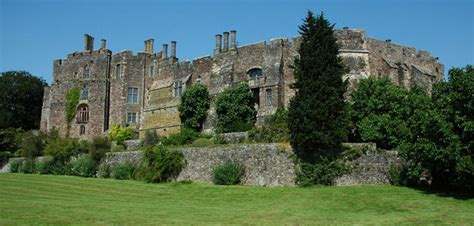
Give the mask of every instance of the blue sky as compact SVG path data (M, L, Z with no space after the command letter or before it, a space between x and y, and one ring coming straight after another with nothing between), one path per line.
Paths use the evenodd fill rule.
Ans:
M474 0L468 0L401 0L397 1L365 0L345 1L341 0L323 1L282 0L270 1L247 0L243 1L208 0L198 1L159 1L143 0L125 1L95 0L0 0L0 71L15 70L26 70L51 82L53 60L67 57L67 53L83 50L83 34L88 33L95 37L95 49L100 46L100 39L107 38L107 45L114 53L124 50L131 50L135 52L143 50L143 41L149 38L155 38L155 51L160 51L162 43L168 43L173 40L177 40L177 56L183 60L211 54L214 46L214 34L237 29L237 41L241 45L278 37L292 37L297 35L297 28L308 9L316 13L324 11L326 17L339 28L345 27L366 29L368 36L384 40L389 38L395 43L427 50L440 59L447 69L454 66L459 67L474 63Z

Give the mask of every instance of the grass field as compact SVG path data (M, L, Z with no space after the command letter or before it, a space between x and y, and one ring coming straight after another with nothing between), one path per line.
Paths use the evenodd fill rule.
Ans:
M388 186L315 187L311 188L273 188L238 186L219 186L196 184L170 183L166 184L147 184L142 182L105 179L84 178L65 176L33 175L2 173L0 177L0 225L21 224L184 224L342 224L397 224L401 223L416 224L443 224L447 223L474 224L474 198L444 196L407 188Z

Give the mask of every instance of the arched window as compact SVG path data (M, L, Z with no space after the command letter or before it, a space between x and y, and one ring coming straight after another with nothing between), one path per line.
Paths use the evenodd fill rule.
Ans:
M87 87L86 86L82 86L84 87L81 89L81 94L80 99L83 100L88 99L89 92Z
M86 64L86 66L84 66L83 71L83 78L89 78L90 77L89 72L89 68Z
M119 64L117 64L115 68L115 78L118 79L121 77L121 65Z
M80 104L82 105L79 105L78 109L77 122L80 123L87 123L89 119L89 110L88 105L84 104Z
M253 68L251 69L250 69L247 73L251 79L256 79L262 76L263 74L262 69L258 68Z

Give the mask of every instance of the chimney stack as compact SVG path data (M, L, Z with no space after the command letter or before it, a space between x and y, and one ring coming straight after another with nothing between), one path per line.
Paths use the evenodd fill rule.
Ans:
M160 58L165 59L167 58L168 45L167 44L163 44L162 55L163 56Z
M224 35L224 41L223 52L224 52L228 51L229 47L229 32L225 32L223 33Z
M106 49L106 40L105 39L101 39L101 49Z
M216 38L215 47L214 54L216 55L220 53L221 51L221 45L222 39L222 35L218 34L214 37Z
M85 53L87 51L93 51L93 45L94 37L91 36L87 34L85 34L84 37L84 49Z
M176 57L176 41L171 41L171 57L174 58Z
M154 50L154 39L149 39L145 41L144 40L145 47L144 52L147 53L153 54Z
M171 41L171 62L169 63L173 64L176 60L176 41Z
M231 50L233 50L237 48L236 45L236 32L237 31L233 30L231 32L230 30L231 38Z

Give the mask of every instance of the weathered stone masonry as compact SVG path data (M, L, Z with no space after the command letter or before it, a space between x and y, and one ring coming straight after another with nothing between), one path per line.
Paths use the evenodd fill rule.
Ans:
M80 87L86 95L82 98L78 110L87 106L87 121L79 118L73 122L70 133L74 137L90 138L104 133L114 124L129 124L136 127L142 132L146 130L154 130L164 135L179 130L180 124L177 108L182 92L192 84L199 82L207 85L213 99L227 87L235 83L244 82L249 84L255 96L255 106L258 110L257 123L261 123L264 117L273 114L278 106L286 107L294 93L289 87L294 81L293 71L291 67L301 41L299 36L291 39L279 38L237 47L237 31L229 31L215 36L215 44L214 55L196 58L192 62L186 61L180 62L176 55L177 42L170 42L170 54L168 54L168 44L164 44L161 52L154 52L154 39L145 40L145 50L135 55L129 50L114 54L106 48L106 41L102 40L100 49L93 50L93 36L85 35L85 51L70 53L67 58L53 61L53 81L51 87L46 89L43 105L41 124L41 130L49 130L55 127L59 129L61 134L65 134L66 125L65 116L65 92L72 87ZM427 52L397 45L388 40L384 41L368 38L364 30L344 28L335 32L340 48L340 55L349 71L345 76L350 82L350 90L354 89L360 79L371 77L388 76L394 83L406 87L416 84L431 92L433 82L443 79L444 67ZM205 131L211 131L215 115L212 105L204 127Z

